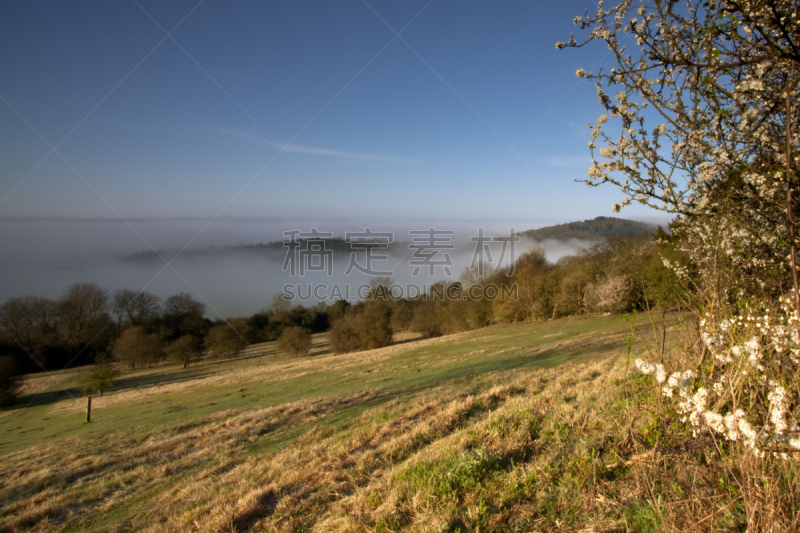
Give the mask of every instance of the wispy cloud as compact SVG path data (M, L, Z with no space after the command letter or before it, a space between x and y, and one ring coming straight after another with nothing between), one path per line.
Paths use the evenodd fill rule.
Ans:
M412 164L417 164L415 160L407 158L346 151L317 147L306 146L301 144L293 143L289 145L282 145L274 142L267 138L242 131L226 129L220 129L219 133L247 141L252 143L279 149L282 149L287 152L352 159L368 161L398 162Z

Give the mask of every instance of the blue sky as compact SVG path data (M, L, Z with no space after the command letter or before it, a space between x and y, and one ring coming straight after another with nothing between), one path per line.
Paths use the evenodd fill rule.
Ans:
M533 2L377 1L297 2L137 1L64 3L3 2L0 17L0 217L127 218L135 227L137 219L186 217L206 220L245 217L295 221L325 221L347 230L404 223L422 227L463 223L511 223L519 229L607 215L622 196L612 187L594 189L573 181L585 176L589 162L587 125L601 113L592 83L575 77L576 68L611 67L607 49L555 50L555 42L569 38L573 17L594 6L591 1ZM620 216L651 220L660 213L634 206Z

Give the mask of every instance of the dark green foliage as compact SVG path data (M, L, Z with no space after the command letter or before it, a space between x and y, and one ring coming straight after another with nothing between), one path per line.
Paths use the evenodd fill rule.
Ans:
M260 312L261 328L254 333L263 341L270 341L277 340L285 329L295 326L308 329L314 334L328 330L330 319L329 310L337 306L328 307L322 302L308 308L298 305L291 307L289 302L276 297L277 306L273 303L272 309Z
M613 217L598 217L592 220L586 220L582 222L574 222L525 231L519 235L537 240L567 240L571 239L590 240L600 240L611 237L636 236L648 236L654 233L655 227L649 224Z
M108 363L104 362L94 366L90 371L84 374L81 378L81 384L80 388L83 389L84 393L88 393L95 391L98 395L102 396L103 392L109 389L113 388L119 375L119 371Z
M248 321L248 339L250 343L256 343L268 341L268 331L270 320L270 313L266 310L260 310L247 319Z
M687 268L688 283L680 283L674 271L664 266L664 258L676 265L690 265L691 261L685 254L677 249L678 237L673 234L668 234L659 226L654 238L655 249L651 256L648 264L642 265L644 286L648 289L648 298L652 300L654 305L667 307L679 305L683 307L690 306L695 307L699 305L691 301L696 297L689 292L689 285L695 285L698 280L696 269L692 268Z
M11 404L16 399L19 389L19 382L16 364L13 357L4 356L0 358L0 406L5 406Z

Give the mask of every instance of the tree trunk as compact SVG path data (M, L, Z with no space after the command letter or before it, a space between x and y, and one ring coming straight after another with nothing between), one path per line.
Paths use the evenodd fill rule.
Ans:
M793 217L794 206L793 193L793 188L791 176L792 170L792 120L791 91L792 79L794 75L795 61L792 59L786 99L786 169L787 197L787 222L789 237L791 263L796 317L800 318L800 289L798 285L797 263L796 256L796 244Z

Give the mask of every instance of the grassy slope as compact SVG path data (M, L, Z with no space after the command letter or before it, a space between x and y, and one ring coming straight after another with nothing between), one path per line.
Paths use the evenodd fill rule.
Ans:
M76 387L77 372L54 373L38 377L19 401L26 409L4 412L0 422L0 454L16 451L41 442L73 437L95 438L114 431L149 433L162 427L205 416L224 410L268 406L315 397L328 397L368 388L386 390L385 394L408 394L448 379L530 365L540 367L554 365L575 357L590 357L618 347L628 328L619 317L577 320L531 326L523 325L481 330L448 337L402 344L365 354L333 355L328 353L324 336L317 336L312 357L302 360L279 359L273 342L260 345L237 360L205 362L185 370L174 366L125 374L114 391L93 401L95 424L83 425L85 401Z
M628 407L615 382L630 326L617 316L498 327L342 356L327 355L324 337L316 338L315 356L300 360L279 359L271 345L261 345L239 360L204 363L188 370L166 367L127 375L118 389L98 400L93 424L82 424L82 401L62 400L57 392L74 384L74 372L53 376L54 382L26 409L3 413L0 441L0 529L88 531L124 530L179 531L307 530L326 531L482 531L579 529L589 524L639 523L655 527L659 517L635 498L628 503L614 477L630 474L631 464L609 448Z

